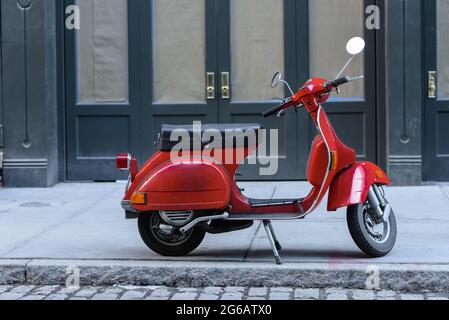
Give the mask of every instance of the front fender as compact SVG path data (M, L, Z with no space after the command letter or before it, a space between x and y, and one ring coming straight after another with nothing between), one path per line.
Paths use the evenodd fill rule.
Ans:
M340 208L346 207L357 204L361 204L366 201L369 189L373 184L386 185L390 185L391 181L385 172L376 165L370 162L358 162L349 167L337 174L332 183L329 190L328 211L335 211Z

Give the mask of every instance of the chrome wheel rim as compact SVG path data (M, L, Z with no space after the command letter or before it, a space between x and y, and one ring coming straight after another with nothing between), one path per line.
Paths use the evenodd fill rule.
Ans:
M178 246L184 243L188 240L192 233L193 229L185 233L181 233L173 226L167 225L160 216L158 212L151 215L150 224L150 228L151 232L156 239L160 242L168 246ZM171 227L171 231L169 230Z
M390 235L391 230L390 221L385 222L384 220L379 221L375 218L375 214L371 212L371 210L366 203L363 208L363 222L365 229L372 240L379 244L385 243L388 239Z

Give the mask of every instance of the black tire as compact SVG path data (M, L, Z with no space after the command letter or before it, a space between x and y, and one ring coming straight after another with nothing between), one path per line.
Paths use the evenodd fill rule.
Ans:
M381 239L380 238L376 240L369 232L364 220L367 209L365 205L359 204L361 205L354 205L347 208L347 221L350 233L355 243L364 253L373 258L386 256L393 248L396 242L397 234L397 229L396 218L392 209L388 222L389 226L389 233ZM383 222L384 233L387 227L387 224Z
M184 256L195 250L202 242L206 233L201 227L196 227L187 232L185 236L178 241L174 241L171 243L168 241L164 241L157 231L154 231L152 226L157 222L153 219L160 219L158 212L148 213L139 215L138 223L138 227L140 235L145 244L153 251L163 256Z

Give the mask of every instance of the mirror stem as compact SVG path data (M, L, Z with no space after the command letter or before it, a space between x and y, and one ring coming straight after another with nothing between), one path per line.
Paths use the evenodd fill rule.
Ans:
M341 70L338 74L335 79L341 78L340 77L350 64L356 55L352 55L351 57Z
M292 97L294 94L294 93L290 86L288 82L283 80L280 80L280 82L285 84L291 93Z

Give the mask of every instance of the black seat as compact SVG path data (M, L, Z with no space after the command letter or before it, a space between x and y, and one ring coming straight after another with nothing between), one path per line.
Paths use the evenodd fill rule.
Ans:
M162 151L171 151L173 147L179 143L183 138L188 136L190 140L190 146L191 150L199 146L203 149L206 145L213 144L215 137L221 137L222 147L241 147L242 142L245 147L253 146L259 143L259 132L262 128L262 125L258 124L205 124L201 126L201 133L199 136L194 130L193 125L168 125L164 124L162 127L158 142L158 148Z

